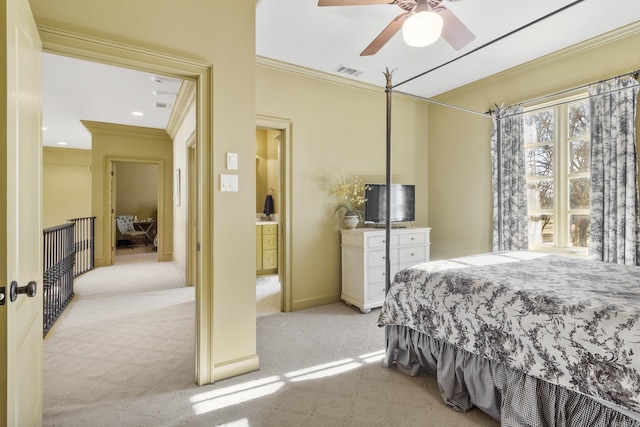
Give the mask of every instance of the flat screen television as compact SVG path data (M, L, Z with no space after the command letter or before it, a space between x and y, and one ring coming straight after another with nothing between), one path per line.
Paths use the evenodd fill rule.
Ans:
M415 185L391 184L391 191L390 222L394 223L415 221ZM365 188L364 221L365 224L377 224L386 223L386 184L365 184Z

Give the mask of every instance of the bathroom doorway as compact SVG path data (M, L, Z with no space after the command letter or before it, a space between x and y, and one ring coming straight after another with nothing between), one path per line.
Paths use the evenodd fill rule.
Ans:
M290 240L291 236L290 228L291 214L289 192L290 194L290 139L291 121L258 116L256 130L256 312L258 316L280 312L291 311L291 288Z
M279 158L281 135L281 131L276 129L256 128L256 312L257 316L261 316L280 312L280 284L278 270L279 249L278 244L278 229L280 225L279 216L281 211L280 202L280 163Z

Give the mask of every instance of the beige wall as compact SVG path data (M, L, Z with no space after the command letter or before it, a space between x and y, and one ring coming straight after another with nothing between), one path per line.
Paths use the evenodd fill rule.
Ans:
M202 284L206 298L201 319L211 327L211 359L199 361L216 369L216 379L256 366L255 287L255 167L255 0L214 1L208 0L192 0L186 3L172 0L111 0L106 2L30 0L36 22L53 28L132 45L211 64L212 87L208 88L211 125L213 136L206 144L212 147L210 157L201 160L212 167L211 183L212 216L209 233L201 244L211 244L211 258L203 261L213 267L213 279ZM225 152L238 152L240 167L238 172L241 191L236 193L220 193L219 188L219 174L225 171Z
M173 163L174 173L179 168L181 177L180 182L180 205L173 204L173 259L177 269L185 281L187 280L187 238L188 216L188 194L187 190L188 174L188 145L194 136L196 119L195 112L195 104L192 97L187 105L180 106L184 112L180 122L176 127L175 134L173 138ZM195 96L195 93L190 92L190 95Z
M292 121L292 139L291 203L292 265L293 309L300 309L321 304L339 301L341 285L340 272L340 216L334 213L334 203L328 194L333 176L339 172L345 175L357 173L370 182L385 182L386 126L385 94L383 89L366 86L357 88L315 77L292 74L279 67L259 64L256 74L256 102L258 114ZM394 147L393 158L393 182L415 184L417 195L417 226L428 226L427 207L427 108L425 103L397 95L394 99L393 128Z
M157 166L157 172L160 179L156 180L158 201L158 221L156 225L158 236L158 257L160 261L170 261L172 257L173 226L172 195L173 180L172 141L164 130L83 121L84 125L88 128L92 136L92 167L93 171L92 188L92 212L96 218L95 229L95 266L111 265L111 236L115 229L114 218L110 218L109 172L112 168L109 163L131 162L152 164ZM116 182L119 177L116 172Z
M116 162L116 215L132 215L136 216L140 219L145 219L150 217L157 221L158 197L158 168L156 164L152 164L131 162Z
M43 229L62 224L69 219L91 216L91 152L87 150L67 149L61 148L43 147Z
M432 230L432 258L437 259L491 251L492 228L491 170L489 141L491 129L491 120L439 106L431 106L429 113L430 128L429 133L429 219ZM496 104L509 105L594 82L638 69L637 48L640 44L640 23L591 42L586 43L444 94L436 99L444 102L481 112L486 111Z

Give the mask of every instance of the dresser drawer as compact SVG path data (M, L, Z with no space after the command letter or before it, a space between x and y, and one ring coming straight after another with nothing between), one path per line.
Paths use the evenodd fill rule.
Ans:
M385 265L386 255L386 250L377 250L375 251L369 251L368 258L369 266L381 266ZM398 259L398 253L396 249L390 249L390 263L397 263Z
M277 250L265 250L264 252L263 250L262 263L262 268L265 269L270 269L277 268Z
M369 276L368 280L369 284L381 281L386 283L385 276L385 265L380 267L371 267L369 270ZM398 264L394 265L390 265L390 271L391 281L394 277L398 270Z
M277 225L262 225L263 229L262 231L263 235L270 235L277 234Z
M422 233L411 233L403 234L399 236L399 243L401 246L405 245L424 244L426 241L426 234L421 232Z
M399 255L398 260L399 263L420 263L426 261L426 250L425 246L417 246L413 247L400 247L398 250Z
M368 291L367 300L370 300L383 299L385 295L385 281L381 282L370 283L368 287Z
M386 241L386 235L382 234L381 235L371 236L367 237L367 248L384 248ZM390 246L397 246L398 240L398 236L392 235L390 241Z
M263 234L262 239L262 246L263 250L274 249L278 248L277 247L277 236L274 234L266 234L268 235Z

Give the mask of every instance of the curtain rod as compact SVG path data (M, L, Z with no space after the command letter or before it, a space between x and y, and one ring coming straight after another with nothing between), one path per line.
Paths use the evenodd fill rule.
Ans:
M419 96L399 91L395 91L396 93L404 95L421 100L439 105L447 107L461 111L477 115L490 118L486 113L483 113L472 110L457 106L438 101L432 99Z
M581 89L587 88L592 85L598 83L613 79L625 77L631 77L637 80L640 73L640 70L636 70L631 72L630 72L619 75L595 82L590 83L575 87L571 89L564 90L556 93L547 95L532 99L522 102L522 104L527 104L542 101L542 100L554 97Z
M583 2L585 0L577 0L543 16L503 35L484 44L464 54L442 64L399 83L393 86L394 87L400 86L432 72L436 70L459 60L501 40L542 21L550 17L574 6L579 3Z
M630 72L595 82L575 87L555 93L532 99L513 105L528 104L541 101L550 98L552 98L581 89L587 88L594 84L618 78L627 77L632 77L640 83L640 70ZM556 106L583 100L590 99L588 95L583 97L560 101L552 104L528 110L525 112L532 112L541 110ZM598 94L600 96L610 94L623 90L624 88L615 89ZM495 114L496 110L490 109L486 112L487 116ZM515 113L499 117L504 118L516 115L518 113ZM507 106L502 108L508 108Z

